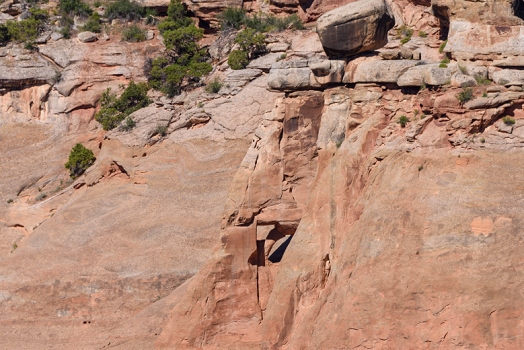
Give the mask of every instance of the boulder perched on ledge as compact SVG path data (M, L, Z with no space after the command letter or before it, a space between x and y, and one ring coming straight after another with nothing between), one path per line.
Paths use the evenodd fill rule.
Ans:
M336 56L352 56L363 52L370 51L383 47L387 42L387 33L394 25L394 20L390 14L384 0L361 0L340 7L326 13L319 18L317 22L317 32L326 53Z

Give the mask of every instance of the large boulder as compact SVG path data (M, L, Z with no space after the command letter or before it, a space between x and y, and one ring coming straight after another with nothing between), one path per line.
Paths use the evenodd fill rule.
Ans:
M362 0L348 4L326 13L319 18L317 22L317 31L325 51L329 54L339 56L350 56L367 51L371 51L379 48L383 46L387 43L387 33L394 26L394 21L388 10L384 0Z

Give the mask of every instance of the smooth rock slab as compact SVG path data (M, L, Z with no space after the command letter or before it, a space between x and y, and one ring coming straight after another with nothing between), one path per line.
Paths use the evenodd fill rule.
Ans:
M311 60L303 60L284 62L280 62L273 64L268 77L268 85L270 89L285 90L297 90L309 88L316 88L333 83L340 83L343 79L345 61L337 60L327 60L313 59Z
M318 19L316 29L326 53L334 55L349 56L368 51L374 50L384 46L387 42L387 32L394 26L394 21L388 12L386 4L383 0L361 0L340 7L334 10L327 12Z
M491 76L493 81L500 85L516 85L520 86L524 85L524 71L520 70L510 69L504 69L502 70L493 72Z
M0 87L20 87L30 85L39 85L48 82L52 82L56 76L56 72L50 63L38 54L30 54L32 55L5 56L0 58Z
M438 63L434 64L420 65L409 69L399 77L397 84L402 87L407 86L420 86L424 84L431 85L444 85L450 83L452 74L456 72L456 66L451 64L446 68L440 68Z
M457 87L468 87L475 86L476 82L475 78L471 77L471 76L460 73L457 72L451 76L451 85Z
M451 52L453 56L458 59L484 58L497 59L501 60L506 57L513 55L517 56L524 55L524 26L518 26L488 25L463 21L451 20L448 38L448 42L445 48L445 52ZM497 64L503 64L501 61Z
M416 66L419 62L411 60L376 60L378 61L363 62L357 65L355 69L347 71L343 79L343 83L363 83L367 82L380 83L396 83L400 76L409 69Z

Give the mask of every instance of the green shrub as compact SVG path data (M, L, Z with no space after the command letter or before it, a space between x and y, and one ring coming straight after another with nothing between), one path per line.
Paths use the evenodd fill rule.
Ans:
M101 107L100 111L95 115L95 119L102 124L104 130L110 130L116 127L123 120L132 113L140 109L145 107L151 103L150 99L147 96L148 86L144 83L135 84L132 80L120 97L117 98L116 94L111 93L111 89L109 88L103 93L101 99L100 98Z
M400 39L401 44L405 44L410 41L413 35L413 29L412 29L405 25L401 25L397 30L397 38Z
M460 64L458 64L459 72L460 70L461 74L467 75L468 73L467 67L464 66Z
M58 5L58 9L64 14L68 14L72 15L83 16L85 17L91 15L93 11L86 2L85 4L82 0L60 0Z
M163 34L164 32L190 26L190 25L194 24L190 17L188 16L184 6L179 0L171 0L168 9L168 17L158 25L159 31Z
M502 120L506 126L507 125L510 126L515 124L515 119L512 118L508 116L506 116L502 118Z
M220 78L215 77L215 79L209 83L207 85L205 89L207 93L215 93L215 94L219 92L223 85L223 84Z
M4 24L0 24L0 46L4 46L5 45L10 41L10 37L9 32L7 25Z
M160 135L161 137L165 137L167 135L168 127L165 125L161 125L159 124L155 130L153 134L154 135Z
M428 35L429 34L423 31L419 31L418 34L418 36L422 38L426 38Z
M125 123L122 128L125 131L129 131L135 127L136 126L136 122L130 117L129 116L125 119Z
M41 9L37 7L33 7L29 9L30 18L34 19L38 21L44 22L48 20L49 16L48 12L45 10Z
M251 17L245 15L244 22L247 28L253 29L258 32L281 31L288 29L297 29L299 30L304 28L303 24L298 15L294 14L284 18L278 18L273 15L256 14Z
M243 24L246 17L246 12L241 8L236 8L228 7L222 12L218 15L222 30L233 29L240 29Z
M243 69L248 65L249 61L248 55L247 52L240 50L235 50L230 53L230 54L228 58L228 65L229 65L231 69L236 70Z
M492 83L492 81L490 79L486 78L483 76L479 74L475 74L474 77L478 85L488 85Z
M192 23L190 26L178 28L179 29L165 31L163 34L164 42L166 49L170 50L174 50L179 56L185 55L192 56L198 54L205 54L201 50L199 46L198 41L203 38L204 30L196 27Z
M22 42L26 43L26 49L35 50L38 48L34 45L34 41L37 37L44 29L45 23L48 19L48 13L44 10L34 7L29 9L29 15L26 19L19 21L8 21L4 24L0 24L0 46L6 45L9 41Z
M440 63L447 64L451 63L450 62L450 59L446 57L440 61Z
M69 15L65 14L63 14L61 19L60 20L60 25L62 28L60 32L63 36L65 39L69 39L71 36L71 30L74 24L74 22L73 18Z
M156 10L150 8L146 8L145 15L146 21L145 19L145 24L148 25L152 25L156 24L156 20L157 12Z
M447 40L444 41L444 43L443 41L439 47L439 53L443 53L444 50L447 44Z
M118 19L122 19L128 21L133 21L141 19L145 14L145 9L136 2L128 0L117 0L109 4L106 9L106 16L109 20Z
M42 27L43 23L40 21L33 18L29 18L21 21L7 21L6 24L8 31L8 35L10 40L18 42L25 42L32 41L36 39Z
M92 151L88 149L78 142L72 149L69 155L68 161L65 164L65 168L69 169L71 178L75 178L79 176L84 173L86 169L92 165L96 159Z
M8 199L7 202L9 204L13 203L13 199Z
M448 65L444 63L440 63L439 66L439 68L448 68Z
M403 115L399 118L398 123L403 129L407 124L409 122L409 118L407 116Z
M180 93L184 84L198 79L212 70L212 66L206 62L200 62L195 59L191 60L185 65L174 63L170 63L165 57L160 57L153 60L150 65L151 69L146 69L146 72L150 86L155 89L163 92L171 97Z
M246 52L251 59L256 57L261 54L266 52L265 38L264 34L257 33L254 29L248 28L237 34L234 42L240 45L240 50Z
M42 192L40 193L35 197L35 201L40 201L46 198L47 198L48 195L46 194L48 193Z
M146 31L141 28L134 24L133 24L122 31L122 38L124 41L131 42L141 42L146 40Z
M160 23L158 27L164 39L164 43L169 52L163 57L159 57L147 61L144 70L150 86L165 93L171 97L180 93L183 87L197 83L202 76L207 74L212 71L212 66L206 61L207 57L206 51L200 48L198 41L203 37L204 29L196 28L192 20L188 17L185 9L179 0L175 1L171 0L168 10L168 18Z
M463 88L461 92L457 95L457 99L459 100L460 104L463 104L473 99L474 98L473 91L471 88Z
M101 31L100 17L98 13L97 12L93 12L86 23L82 28L83 31L88 31L96 33L100 33Z

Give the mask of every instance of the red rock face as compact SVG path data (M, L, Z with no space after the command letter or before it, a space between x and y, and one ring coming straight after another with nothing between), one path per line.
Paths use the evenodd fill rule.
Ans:
M224 346L238 342L258 344L262 339L258 327L264 316L276 272L280 261L277 247L294 233L306 204L309 188L316 172L317 149L316 145L324 99L321 93L311 92L288 98L278 103L271 118L265 121L255 134L255 140L235 178L229 197L230 206L226 213L222 235L222 249L187 286L188 292L179 300L171 313L170 320L158 341L159 346L171 346L184 343L190 347L203 345ZM189 311L191 316L180 322Z
M354 89L339 88L325 91L323 95L307 93L293 94L277 105L272 115L257 132L257 137L233 183L222 236L222 247L213 258L184 288L184 294L177 295L169 320L156 344L160 348L265 348L269 349L396 348L423 348L430 344L445 348L470 347L519 348L524 345L519 335L522 331L521 289L524 283L520 276L518 247L521 242L518 223L521 216L520 193L510 190L524 184L509 164L523 157L518 150L502 151L496 140L506 132L502 126L486 121L481 133L486 140L468 145L453 141L476 134L474 111L469 112L450 98L457 90L438 95L433 101L429 92L409 97L398 91L384 91L381 97L401 110L392 111L374 95L379 87L361 86ZM325 137L335 130L337 112L345 123L344 140L340 145ZM277 262L272 256L286 235L292 235ZM410 125L403 129L396 121L401 113L409 114ZM421 117L413 109L432 110L434 117ZM286 184L292 184L289 194L285 193ZM301 186L303 195L295 195Z

